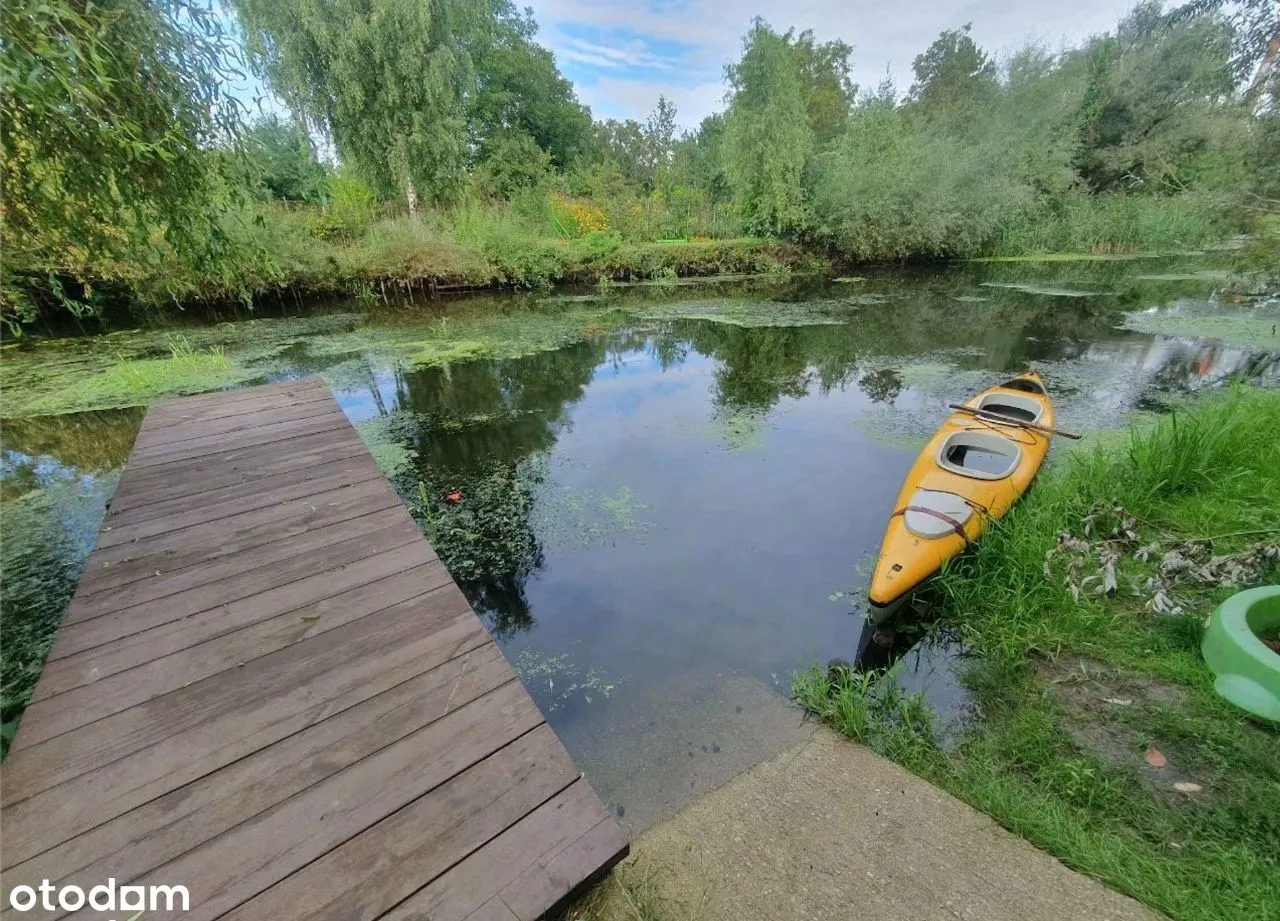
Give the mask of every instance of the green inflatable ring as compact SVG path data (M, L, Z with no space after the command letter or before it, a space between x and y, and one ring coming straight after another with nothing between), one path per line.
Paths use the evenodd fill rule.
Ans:
M1280 656L1259 639L1261 633L1280 630L1280 586L1266 586L1238 593L1227 600L1211 615L1202 643L1202 654L1210 669L1216 674L1215 689L1219 695L1242 709L1265 719L1280 722Z

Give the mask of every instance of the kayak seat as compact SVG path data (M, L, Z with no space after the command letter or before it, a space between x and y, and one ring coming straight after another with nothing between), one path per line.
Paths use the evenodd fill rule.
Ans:
M999 385L1002 388L1022 391L1024 392L1042 395L1046 395L1046 391L1040 383L1033 379L1025 377L1018 377Z
M904 524L911 533L921 538L934 539L956 533L966 524L973 513L972 507L959 495L941 491L916 489L903 513Z
M945 470L970 478L989 480L1002 479L1012 474L1021 460L1021 448L1013 442L994 433L974 430L953 432L940 446L936 460L939 466Z
M1002 416L1022 422L1038 422L1044 411L1043 403L1033 398L1012 393L993 393L982 396L977 407L984 412Z

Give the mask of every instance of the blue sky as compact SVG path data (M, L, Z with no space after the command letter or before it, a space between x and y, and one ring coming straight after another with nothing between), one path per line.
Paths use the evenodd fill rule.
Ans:
M580 98L598 118L643 118L662 93L676 103L680 127L692 128L706 115L723 108L723 67L741 53L741 39L754 16L760 15L776 28L813 29L821 40L840 38L853 45L853 78L862 86L875 86L888 71L904 91L911 81L911 60L943 30L972 22L974 38L990 52L1010 51L1030 40L1055 48L1110 29L1133 4L1133 0L923 0L891 2L860 0L597 0L531 0L540 29L539 41L554 51L563 74L575 83Z

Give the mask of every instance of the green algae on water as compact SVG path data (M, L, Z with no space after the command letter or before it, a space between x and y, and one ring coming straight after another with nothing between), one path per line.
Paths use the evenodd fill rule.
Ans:
M726 298L722 299L679 301L647 305L627 311L642 319L655 320L702 320L747 328L770 327L789 327L842 324L847 314L847 303L839 301L810 301L799 303L765 300L742 300Z
M555 712L576 698L588 705L602 699L607 699L617 688L619 682L606 679L602 671L595 667L584 669L573 661L569 652L556 655L545 655L528 648L521 651L511 665L523 682L540 701L548 712Z
M6 537L0 544L0 570L5 575L0 599L0 646L5 651L0 661L0 724L5 749L17 726L17 721L33 691L64 611L73 594L85 559L91 550L116 481L115 475L77 474L73 468L60 467L51 473L47 469L34 472L34 488L25 489L19 496L0 502L0 530ZM11 470L5 478L6 486L16 472Z
M299 362L289 353L310 335L354 327L363 317L342 313L310 318L265 318L164 330L148 329L114 332L98 336L29 341L4 347L0 370L0 387L5 393L5 415L10 417L66 413L143 405L166 397L234 387L267 380L285 369L296 371Z
M1082 297L1090 297L1115 294L1114 292L1104 291L1089 291L1071 288L1031 283L981 282L981 286L996 288L1005 288L1031 294L1044 296L1077 298Z
M1124 319L1124 328L1145 333L1218 340L1225 343L1251 348L1280 351L1280 316L1226 314L1216 315L1189 315L1155 311L1127 314Z
M410 468L415 455L411 445L413 434L422 426L422 417L417 413L405 411L393 411L356 424L355 428L370 451L384 476L393 479Z
M623 533L641 534L653 525L639 516L648 506L638 500L630 488L623 486L616 495L572 487L561 483L549 482L539 491L532 514L533 528L538 534L562 547L578 550L601 544Z

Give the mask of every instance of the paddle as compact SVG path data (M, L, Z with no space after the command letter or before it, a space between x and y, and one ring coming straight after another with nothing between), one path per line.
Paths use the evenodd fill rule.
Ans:
M1080 440L1083 436L1058 429L1039 425L1035 423L1015 419L990 412L980 410L960 404L948 404L950 408L976 417L982 420L999 424L1017 426L1047 434L1057 435L1074 440Z

